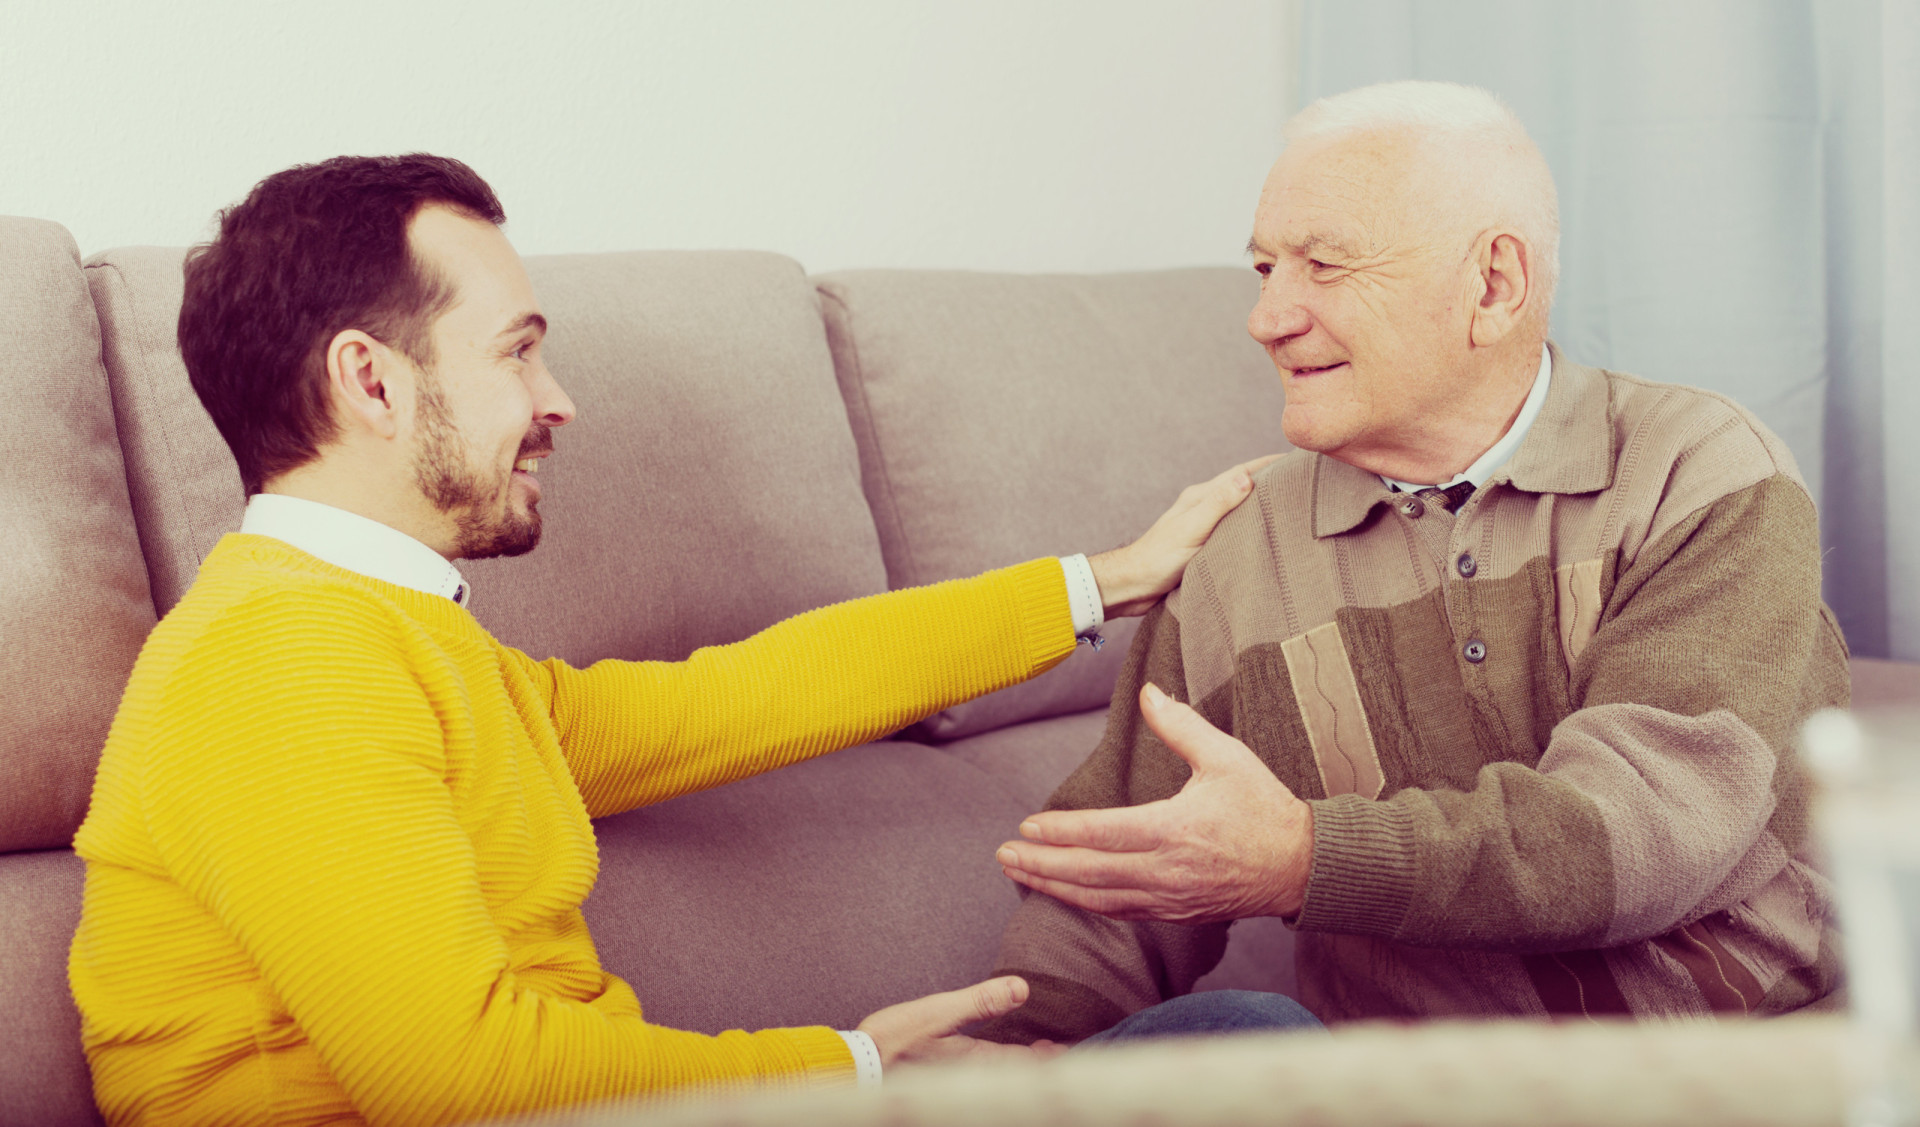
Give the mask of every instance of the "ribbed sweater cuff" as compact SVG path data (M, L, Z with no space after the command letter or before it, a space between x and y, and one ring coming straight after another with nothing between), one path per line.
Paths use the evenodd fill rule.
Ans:
M801 1027L781 1031L790 1036L802 1063L807 1088L854 1087L857 1077L855 1062L844 1038L835 1030L825 1027Z
M1029 675L1049 668L1073 652L1077 643L1064 573L1057 557L1047 557L1005 569L1015 599L1016 615L1029 664Z
M1408 911L1414 888L1414 829L1411 813L1394 803L1369 800L1354 794L1311 802L1314 820L1314 858L1304 902L1294 926L1304 930L1361 935L1395 939Z

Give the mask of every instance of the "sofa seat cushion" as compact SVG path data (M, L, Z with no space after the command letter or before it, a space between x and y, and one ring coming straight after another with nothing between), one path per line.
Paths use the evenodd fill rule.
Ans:
M1102 708L1026 722L937 745L943 751L995 777L1026 805L1025 813L1039 812L1058 785L1094 751L1104 733L1108 709Z
M85 866L75 854L65 850L0 856L0 1127L80 1127L102 1123L92 1098L90 1073L81 1047L79 1015L68 991L66 968L68 950L79 918Z
M979 981L992 971L1000 934L1018 899L992 858L1031 807L989 774L940 750L897 739L856 747L720 788L598 821L601 874L584 910L606 968L631 982L650 1022L699 1031L819 1024L848 1029L882 1006Z
M1131 540L1148 527L1182 489L1246 460L1288 449L1279 426L1284 396L1270 361L1245 328L1259 285L1251 270L1196 269L1093 276L1026 276L953 272L853 271L816 277L841 387L859 446L864 485L879 531L890 583L897 588L939 581L1042 555L1100 551ZM942 740L1040 716L1104 706L1131 635L1124 629L1099 655L1083 652L1040 679L949 711L927 724L925 734Z
M500 639L534 654L584 663L604 657L679 659L701 645L733 641L802 610L887 589L877 536L861 489L858 459L810 283L792 259L759 252L640 252L530 258L525 262L552 329L544 350L550 367L578 407L578 419L555 434L556 452L541 468L545 538L529 557L463 564L474 585L473 612ZM244 504L235 463L191 388L175 342L184 250L127 247L93 256L87 270L105 331L105 355L127 448L134 508L162 613L176 602L219 536L238 527Z
M0 459L7 465L8 486L0 495L0 541L7 547L0 569L0 677L6 703L0 728L0 852L62 847L70 841L85 813L98 757L129 671L155 616L131 511L107 379L100 360L100 332L73 238L57 223L0 216L0 385L14 422L0 430Z

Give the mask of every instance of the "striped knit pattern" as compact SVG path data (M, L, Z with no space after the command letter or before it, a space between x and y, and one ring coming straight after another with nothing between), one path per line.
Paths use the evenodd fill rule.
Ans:
M735 645L703 649L682 663L604 661L582 670L503 647L453 602L342 571L266 537L230 535L209 556L193 589L148 639L112 728L77 849L89 865L84 910L69 966L99 1104L110 1123L444 1123L656 1091L851 1081L852 1062L842 1039L825 1027L702 1035L649 1025L630 986L602 970L579 908L594 885L599 860L589 819L672 798L874 738L933 711L1042 672L1074 649L1060 565L1049 558L963 581L864 599L800 615Z
M1658 1018L1782 1014L1829 999L1840 979L1830 894L1807 834L1808 790L1793 750L1794 731L1813 710L1847 703L1846 644L1822 602L1815 509L1783 446L1750 415L1717 395L1571 364L1555 350L1548 400L1512 461L1455 510L1385 489L1375 475L1326 457L1297 451L1261 472L1255 496L1223 520L1173 596L1144 621L1117 687L1103 743L1049 801L1053 808L1095 808L1151 802L1178 793L1191 772L1142 722L1134 695L1150 680L1240 739L1314 811L1313 867L1295 927L1301 1000L1322 1019L1629 1015ZM1004 1041L1077 1040L1135 1010L1185 992L1222 958L1228 927L1115 922L1033 893L1005 932L999 968L1029 977L1032 999L982 1034Z

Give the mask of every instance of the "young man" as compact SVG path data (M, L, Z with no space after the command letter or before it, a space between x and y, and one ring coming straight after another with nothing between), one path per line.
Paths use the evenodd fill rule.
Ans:
M111 1123L444 1123L672 1088L875 1078L883 1064L1003 1049L954 1035L958 1025L1018 1007L1026 985L1011 977L881 1010L851 1033L807 1027L705 1036L646 1024L632 989L602 970L580 911L597 868L591 818L657 802L874 738L957 700L1038 674L1064 658L1103 613L1139 613L1169 589L1216 521L1251 490L1247 466L1191 490L1136 544L1094 558L1042 559L975 578L827 607L678 663L536 661L493 640L464 610L465 586L450 560L526 553L540 538L538 466L575 410L540 359L546 324L488 185L458 161L416 157L338 159L273 175L223 217L217 239L188 256L179 341L196 391L234 452L250 500L242 529L210 552L193 587L144 646L105 750L90 815L75 841L90 874L70 971L100 1106Z

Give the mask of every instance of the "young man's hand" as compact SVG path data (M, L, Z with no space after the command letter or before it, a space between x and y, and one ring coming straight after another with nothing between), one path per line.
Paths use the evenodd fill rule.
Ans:
M1253 492L1252 474L1281 456L1272 454L1234 467L1207 482L1188 487L1146 533L1130 544L1088 558L1109 618L1141 615L1180 583L1186 566L1208 538L1219 521Z
M1031 1046L1008 1045L974 1039L954 1032L961 1026L1005 1015L1022 1005L1030 993L1025 980L1008 975L962 989L932 995L887 1007L867 1017L857 1028L872 1037L886 1071L899 1064L966 1059L1043 1059L1063 1051L1065 1047L1043 1040Z

